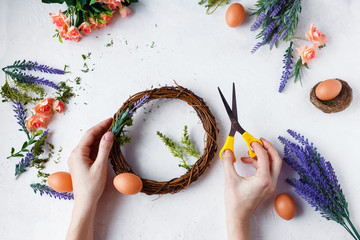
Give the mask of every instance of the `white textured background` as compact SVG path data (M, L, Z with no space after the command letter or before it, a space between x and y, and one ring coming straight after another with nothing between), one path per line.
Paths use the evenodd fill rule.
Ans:
M360 106L359 102L360 82L360 61L357 43L360 39L359 14L360 2L355 0L331 1L303 1L303 8L297 33L301 38L312 21L328 36L328 45L311 64L311 70L306 70L303 79L304 85L289 83L282 95L277 93L281 71L282 56L287 45L282 44L271 52L266 46L253 55L249 53L255 42L255 33L250 33L249 29L253 19L246 19L243 25L235 29L227 27L224 20L226 7L219 8L212 16L206 16L204 7L198 6L196 0L179 1L143 0L131 6L133 14L124 20L116 16L108 27L94 32L78 43L68 42L61 44L51 37L55 31L47 13L59 11L60 5L46 5L34 0L28 1L1 1L0 16L0 66L5 66L18 59L29 59L63 69L64 64L70 65L71 74L50 79L58 81L81 76L84 90L77 90L78 96L71 101L64 115L57 115L49 126L53 134L51 140L57 148L63 147L60 164L49 162L45 170L50 173L68 169L66 161L71 151L86 129L113 114L131 94L153 87L173 84L173 80L192 90L206 101L216 118L219 125L220 133L218 143L222 145L228 132L229 123L216 89L219 85L225 94L230 97L232 81L237 84L239 119L243 126L255 136L268 138L281 152L282 148L276 138L280 135L285 135L288 128L298 131L312 140L326 158L332 162L347 198L354 223L360 229L360 179L359 168ZM109 165L108 184L98 208L94 239L226 239L223 194L224 183L221 162L216 157L204 175L188 189L175 195L167 195L160 197L141 194L133 196L124 196L115 191L112 185L114 174ZM37 182L36 173L33 169L14 179L15 159L6 160L12 146L19 148L24 140L22 133L16 131L17 126L13 116L11 104L3 102L0 106L1 119L0 158L0 238L8 240L19 239L64 239L70 219L73 202L43 197L33 193L28 184ZM191 136L199 147L203 147L203 130L193 110L181 102L162 101L147 105L145 110L136 114L135 128L130 129L134 140L125 150L126 157L142 177L163 180L182 175L182 171L155 134L159 130L175 138L179 137L185 123L189 126ZM252 219L252 239L274 240L307 239L351 239L350 235L336 223L327 221L300 199L284 181L292 172L284 165L276 193L286 192L294 197L298 210L294 220L285 221L278 217L273 207L273 197L257 210ZM319 81L336 77L344 79L352 86L354 93L353 104L343 112L327 116L316 108L308 101L310 89ZM93 53L87 63L95 71L87 73L81 73L83 61L80 54ZM246 153L245 144L238 136L235 147L237 158ZM239 173L248 176L253 170L238 161L236 165ZM248 11L256 1L242 1ZM113 47L105 47L113 39ZM5 75L1 74L1 85Z

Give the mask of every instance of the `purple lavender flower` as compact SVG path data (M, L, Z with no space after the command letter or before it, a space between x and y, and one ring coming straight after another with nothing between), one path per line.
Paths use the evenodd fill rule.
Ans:
M251 51L252 55L253 54L262 46L264 42L258 42L253 48Z
M293 60L292 62L293 57L292 54L293 50L292 46L293 42L290 42L290 45L285 52L283 62L283 70L280 82L279 92L281 93L283 91L288 80L291 76L292 70Z
M129 112L130 116L131 115L139 108L147 102L150 96L151 95L146 94L148 95L143 96L143 97L136 101L133 107Z
M253 24L250 29L250 31L254 31L260 27L266 17L266 16L265 12L262 12L257 18L255 22Z
M66 73L62 70L50 67L46 65L40 65L36 62L28 61L23 60L23 61L18 60L12 65L8 66L3 69L7 69L12 68L15 70L31 70L38 71L51 74L64 74Z
M276 27L276 25L279 20L278 18L278 20L271 22L268 27L264 29L262 33L263 37L263 41L268 41L269 39L269 38L273 32Z
M30 166L32 162L35 158L31 149L31 151L26 154L25 157L22 158L18 164L16 164L15 171L15 176L17 176L22 173L26 171L27 170L26 168Z
M60 88L58 85L53 82L49 80L43 79L45 78L36 77L30 74L30 75L20 72L12 72L5 70L3 71L18 82L30 84L43 85L51 87L57 90Z
M50 67L46 65L40 65L36 62L28 61L27 64L26 69L29 70L39 71L41 72L53 74L64 74L66 73L62 70ZM25 62L25 61L26 60L22 61Z
M14 101L13 110L15 113L14 117L17 119L17 122L21 127L20 131L24 131L28 136L28 132L26 128L26 110L21 103L22 102Z
M51 197L58 198L58 199L73 200L74 198L73 192L72 194L71 192L65 193L60 193L54 190L48 186L43 184L37 183L36 184L32 184L30 185L36 194L38 190L41 196L45 193Z
M291 178L286 181L295 188L295 192L305 200L326 219L335 221L342 225L355 239L360 239L360 236L350 220L348 208L348 204L338 182L335 172L330 162L326 161L317 151L313 144L314 143L309 143L308 139L292 130L288 130L288 132L298 143L292 142L283 137L279 137L280 142L284 145L284 161L296 171L299 175L299 179Z
M274 45L279 39L279 34L277 31L272 37L269 44L270 44L270 48L272 49Z
M277 14L281 11L283 4L284 6L286 2L285 0L281 0L279 4L278 2L278 5L276 5L277 3L273 6L274 10L273 11L269 11L271 12L270 17L271 18L273 18L277 16Z

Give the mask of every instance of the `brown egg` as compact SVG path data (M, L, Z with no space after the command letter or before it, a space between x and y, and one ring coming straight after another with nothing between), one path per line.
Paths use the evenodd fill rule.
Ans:
M337 96L338 96L342 89L342 85L340 81L336 79L330 79L322 82L316 87L315 92L316 97L321 100L325 101L333 99Z
M225 17L226 22L229 27L236 27L240 25L243 21L245 17L245 10L243 6L239 3L234 3L227 9Z
M51 188L56 191L62 193L73 191L72 180L70 173L64 172L55 172L48 177L48 183Z
M143 187L142 180L137 176L131 173L121 173L114 178L113 183L116 189L120 192L127 195L131 195L136 194L141 191L142 187Z
M294 201L288 194L282 193L277 196L274 203L275 209L279 216L284 219L286 220L290 220L291 219L295 216L296 210L296 206Z

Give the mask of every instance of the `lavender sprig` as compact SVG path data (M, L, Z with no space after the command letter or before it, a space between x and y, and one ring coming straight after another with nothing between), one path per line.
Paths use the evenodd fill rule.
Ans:
M266 0L258 0L255 5L257 9L255 11L252 15L257 15L257 18L252 26L251 25L250 31L253 31L261 27L261 30L257 37L262 39L261 46L259 42L253 47L252 52L253 53L260 47L264 45L269 44L271 49L280 40L284 40L288 41L293 35L296 29L298 23L299 15L301 11L301 0L274 0L270 1Z
M53 82L49 80L43 79L45 78L36 77L30 74L30 75L20 72L13 72L5 70L4 71L5 73L18 82L23 83L39 85L43 85L51 87L57 90L60 88L58 85Z
M22 60L24 61L17 60L19 61L15 61L14 64L3 68L3 70L11 68L15 70L31 70L38 71L51 74L64 74L66 73L62 70L50 67L50 66L39 64L36 62L28 61Z
M15 113L14 117L17 119L17 122L21 127L20 131L22 131L26 133L28 139L30 139L29 133L26 127L26 110L21 103L22 102L14 101L13 110Z
M286 50L284 55L283 64L283 70L280 82L279 91L281 93L283 91L288 80L291 76L292 71L292 67L293 61L292 62L293 56L292 57L293 47L292 49L293 42L290 42L290 44L288 48Z
M350 216L348 208L348 204L338 181L334 170L330 162L326 161L317 151L313 144L314 143L309 143L308 139L292 130L288 130L288 133L299 143L295 143L283 137L279 137L280 142L284 145L284 161L299 174L299 179L291 178L286 181L295 188L295 192L308 202L317 211L326 219L335 221L344 227L355 239L360 240L360 236L350 220Z
M131 113L131 115L139 108L145 104L148 100L150 96L150 94L149 96L148 94L144 96L135 102L134 106L132 108L129 112L130 115Z
M260 27L264 20L266 16L265 12L261 12L259 16L257 18L253 24L250 28L250 31L254 31Z
M60 193L54 190L48 186L43 184L37 183L36 184L32 184L30 185L32 189L33 189L35 193L39 192L41 196L44 194L46 194L50 196L51 197L68 200L73 200L74 198L73 192L72 194L71 192L65 193Z
M31 150L26 154L24 158L23 157L17 165L16 163L15 170L15 176L17 176L26 171L27 171L27 168L31 165L32 161L34 161L35 158Z
M134 106L131 106L126 109L126 111L122 111L116 114L115 121L114 121L112 126L112 130L111 130L115 137L115 140L119 142L122 146L129 142L130 142L131 138L125 135L125 131L122 129L126 126L131 126L133 122L133 118L132 120L133 115L137 109L144 105L148 100L150 96L151 95L146 95L141 98L135 102Z

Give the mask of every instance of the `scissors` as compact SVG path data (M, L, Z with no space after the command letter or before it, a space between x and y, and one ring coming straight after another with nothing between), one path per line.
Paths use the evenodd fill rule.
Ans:
M221 150L219 154L220 158L223 160L222 154L226 149L231 150L234 155L234 136L237 131L241 134L247 145L249 150L249 154L251 158L254 158L256 155L252 148L251 147L251 143L253 142L257 142L261 144L263 147L263 143L259 140L255 138L250 134L242 128L238 121L237 107L236 102L236 98L235 85L233 82L232 103L232 109L230 109L230 107L222 93L219 87L218 88L221 98L223 102L228 115L231 122L231 128L228 136L224 145ZM234 162L236 162L235 155L234 157Z

